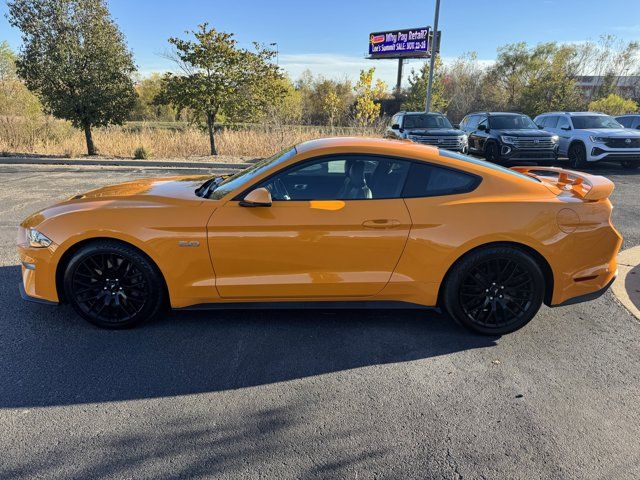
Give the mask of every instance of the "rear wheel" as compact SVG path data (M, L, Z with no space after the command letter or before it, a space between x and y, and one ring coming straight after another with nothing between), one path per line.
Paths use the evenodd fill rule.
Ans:
M159 272L153 263L133 247L118 242L105 240L89 244L81 248L73 257L67 266L64 276L64 287L66 298L79 315L88 321L100 327L114 329L131 327L153 317L159 312L164 300L164 286Z
M444 288L443 300L447 311L457 322L470 329L483 334L498 335L512 332L526 325L536 314L540 308L544 297L544 276L539 266L533 258L526 253L516 248L506 247L490 247L473 252L462 258L448 275Z
M571 167L577 169L582 169L587 166L586 151L584 145L580 143L575 143L570 146L568 152L568 156L569 162Z
M640 161L633 161L628 160L624 161L621 161L621 166L625 169L636 169L640 167Z

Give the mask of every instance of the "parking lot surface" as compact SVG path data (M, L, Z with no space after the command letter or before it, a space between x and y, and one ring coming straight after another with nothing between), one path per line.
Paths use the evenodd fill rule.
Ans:
M55 201L95 187L139 177L173 174L180 171L0 165L0 437L0 478L402 478L567 478L640 479L640 325L609 292L594 302L552 309L545 307L529 325L514 334L498 338L476 336L453 324L446 316L418 311L291 311L175 312L141 328L127 331L102 331L79 319L68 307L49 307L23 302L18 295L19 269L14 243L17 224L27 215ZM613 167L593 170L614 180L614 222L625 238L623 249L640 244L640 171L630 172Z

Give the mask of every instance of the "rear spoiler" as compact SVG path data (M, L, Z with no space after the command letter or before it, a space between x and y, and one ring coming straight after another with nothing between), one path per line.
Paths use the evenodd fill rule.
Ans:
M543 182L548 186L554 187L562 192L569 192L578 197L584 200L591 201L595 201L608 198L614 190L614 183L605 177L597 175L592 175L580 172L553 167L523 166L512 167L513 170L538 179Z

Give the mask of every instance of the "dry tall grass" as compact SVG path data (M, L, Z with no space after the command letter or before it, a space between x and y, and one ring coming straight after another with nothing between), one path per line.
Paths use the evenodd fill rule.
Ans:
M159 128L153 124L142 124L132 126L100 128L94 130L94 140L101 156L132 158L136 149L142 147L149 152L152 158L173 158L200 157L209 155L209 143L207 134L196 128L185 126L178 128ZM270 155L288 146L307 140L329 136L357 135L362 136L379 136L381 132L380 128L281 126L256 126L237 129L223 129L216 133L216 138L219 154L227 156L261 157ZM12 117L0 117L0 154L8 155L23 154L50 155L72 157L84 155L86 151L84 134L67 123L49 118L28 119Z

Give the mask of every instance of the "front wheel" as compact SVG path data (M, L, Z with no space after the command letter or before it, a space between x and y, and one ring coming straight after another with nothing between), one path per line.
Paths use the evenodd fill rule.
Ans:
M570 146L568 152L568 156L569 162L571 167L577 169L584 169L587 165L586 154L586 150L583 144L579 143L575 143Z
M493 142L488 142L485 146L485 157L486 161L494 163L496 163L499 161L498 150L497 145Z
M524 326L536 315L543 301L545 288L544 276L537 262L528 254L516 248L506 247L491 247L475 251L465 256L456 264L448 275L444 287L443 298L445 309L460 324L479 333L491 335L500 335L512 332Z
M157 267L145 256L136 249L120 242L106 240L92 243L80 248L67 265L64 276L64 289L67 300L78 314L91 323L103 328L117 329L132 327L155 316L159 312L164 300L164 285Z

